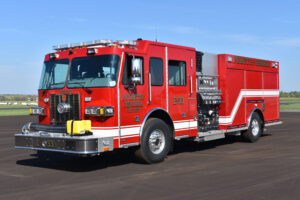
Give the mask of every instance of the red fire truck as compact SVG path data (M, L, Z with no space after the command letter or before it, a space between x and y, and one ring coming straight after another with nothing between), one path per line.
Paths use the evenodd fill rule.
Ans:
M281 124L279 113L279 62L225 54L213 54L200 52L193 48L139 39L135 41L122 41L100 40L64 45L59 45L54 47L55 52L46 55L39 87L39 106L30 109L30 113L39 117L39 123L28 123L24 125L20 134L15 134L15 147L34 150L59 152L80 155L96 155L119 148L137 147L136 154L146 162L151 163L163 161L172 148L174 140L188 139L200 142L224 138L227 134L236 135L241 135L243 139L249 142L257 141L267 126Z

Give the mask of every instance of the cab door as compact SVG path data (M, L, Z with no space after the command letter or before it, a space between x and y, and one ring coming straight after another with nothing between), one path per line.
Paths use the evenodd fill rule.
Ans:
M147 78L145 81L145 72L147 65L143 54L131 54L125 54L125 58L123 66L123 70L121 72L119 88L120 93L118 98L120 98L120 134L121 136L120 141L120 145L129 144L133 144L138 143L140 139L139 135L144 113L146 112L148 96L146 84ZM132 71L131 67L132 65L132 61L135 57L141 60L142 69L141 72L141 82L138 84L134 84L132 80Z
M190 57L188 51L181 49L169 47L168 50L168 96L169 112L174 122L175 132L175 136L182 136L189 135L190 125L191 118L189 112L189 100L191 87L189 79L188 68Z
M165 76L165 47L161 46L154 45L150 45L149 50L148 56L149 70L147 73L149 82L148 81L148 85L149 91L148 92L150 96L148 104L148 111L149 111L155 108L162 108L166 110L167 110L166 106L167 102L166 97L166 83Z

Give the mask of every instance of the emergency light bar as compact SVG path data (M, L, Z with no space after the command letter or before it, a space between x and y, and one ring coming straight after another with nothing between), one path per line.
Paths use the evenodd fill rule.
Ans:
M135 41L121 40L117 40L117 44L120 45L124 45L135 46L136 44L136 42Z
M96 40L84 42L74 43L69 44L57 45L53 46L53 50L57 50L55 51L62 50L66 50L72 48L90 47L93 46L113 46L114 44L119 45L121 45L126 46L124 45L132 46L136 46L136 42L134 41L123 40L119 40L115 41L115 42L109 39L102 39L100 40Z

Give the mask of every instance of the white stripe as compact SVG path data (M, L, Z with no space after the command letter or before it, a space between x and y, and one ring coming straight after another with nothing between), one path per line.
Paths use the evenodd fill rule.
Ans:
M93 130L92 128L93 135L99 138L109 137L113 137L118 136L119 138L119 130L117 129L109 130L111 129L103 130Z
M109 129L118 129L118 126L113 126L115 127L92 127L92 129L101 129L99 130L104 129L106 129L104 130ZM141 124L136 124L138 125L133 125L121 126L121 128L130 128L137 127L141 127Z
M134 127L132 128L121 128L121 136L134 134L138 134L140 131L140 127Z
M114 129L96 129L92 128L93 135L94 135L99 138L108 137L112 137L119 136L119 130L117 127ZM121 128L121 137L131 135L139 134L141 126L137 127L125 128Z
M117 126L113 127L92 127L92 131L95 136L100 138L107 137L114 137L119 136L119 130ZM188 120L182 120L174 122L175 130L181 131L183 130L187 130L197 128L197 121L195 121L192 119ZM137 124L139 125L135 125L121 126L121 137L132 137L132 135L136 135L140 133L141 124Z
M193 119L191 120L183 120L174 122L174 126L175 130L182 129L187 129L197 127L198 123L197 125L197 121L194 121Z
M221 125L230 124L233 122L237 112L240 106L242 99L246 97L267 97L274 96L278 97L279 95L279 90L244 90L244 89L240 91L239 95L231 113L230 116L220 116L219 121L219 122Z
M176 131L178 129L189 128L189 122L183 122L179 123L174 123L174 127Z
M190 121L190 128L198 127L198 125L197 121Z

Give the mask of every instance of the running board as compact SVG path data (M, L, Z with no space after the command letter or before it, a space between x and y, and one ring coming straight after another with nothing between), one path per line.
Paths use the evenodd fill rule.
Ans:
M198 132L198 136L194 139L194 141L201 142L209 141L214 140L225 138L225 130L211 130L213 131L203 132Z

